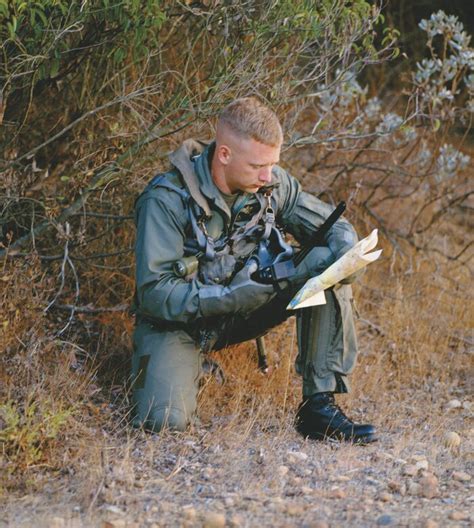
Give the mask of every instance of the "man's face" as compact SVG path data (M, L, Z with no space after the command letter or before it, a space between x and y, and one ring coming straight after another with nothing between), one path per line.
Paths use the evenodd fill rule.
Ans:
M244 139L240 138L228 145L221 145L217 153L219 159L223 166L225 183L229 193L235 193L241 191L249 193L255 193L263 186L271 183L273 166L279 162L281 145L275 146L270 146L251 139Z

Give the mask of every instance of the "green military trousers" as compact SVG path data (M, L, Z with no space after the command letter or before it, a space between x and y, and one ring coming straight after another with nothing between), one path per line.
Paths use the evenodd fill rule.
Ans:
M183 431L196 414L197 400L203 355L194 328L179 327L163 329L147 322L140 322L136 327L134 334L134 351L132 359L132 385L135 416L134 424L153 431L158 431L165 427ZM326 304L296 311L297 322L298 352L295 371L303 377L303 397L319 392L349 392L347 376L354 369L357 353L357 345L352 310L350 285L340 285L326 292ZM295 313L285 309L294 292L288 290L246 317L224 317L220 320L213 321L220 330L217 340L213 344L212 349L216 350L260 336Z

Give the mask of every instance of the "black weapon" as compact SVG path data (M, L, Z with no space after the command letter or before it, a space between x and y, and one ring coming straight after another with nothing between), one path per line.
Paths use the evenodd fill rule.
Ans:
M299 265L302 261L314 247L324 245L325 236L329 230L340 217L346 209L346 203L342 200L316 232L302 250L297 253L293 259L295 266Z

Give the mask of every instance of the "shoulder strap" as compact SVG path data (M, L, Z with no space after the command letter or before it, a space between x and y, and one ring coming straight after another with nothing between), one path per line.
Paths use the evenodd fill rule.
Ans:
M196 209L196 205L199 207L191 198L195 198L185 189L179 187L167 179L166 174L159 174L153 178L148 185L148 188L154 188L161 187L175 192L181 196L185 205L186 203L190 222L197 241L198 247L206 260L213 260L215 253L215 243L213 239L207 232L202 216Z
M158 174L151 180L147 186L147 189L150 189L158 187L162 187L175 192L181 196L185 202L188 200L190 196L186 189L181 188L169 181L166 176L167 172L163 174Z

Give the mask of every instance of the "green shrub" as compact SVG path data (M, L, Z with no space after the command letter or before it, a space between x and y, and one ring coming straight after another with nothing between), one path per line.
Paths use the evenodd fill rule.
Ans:
M0 455L6 459L10 471L27 468L33 465L46 461L48 449L57 443L59 438L65 431L68 420L73 413L73 409L56 405L48 399L36 401L32 400L26 402L24 406L20 406L17 402L10 400L0 405Z

